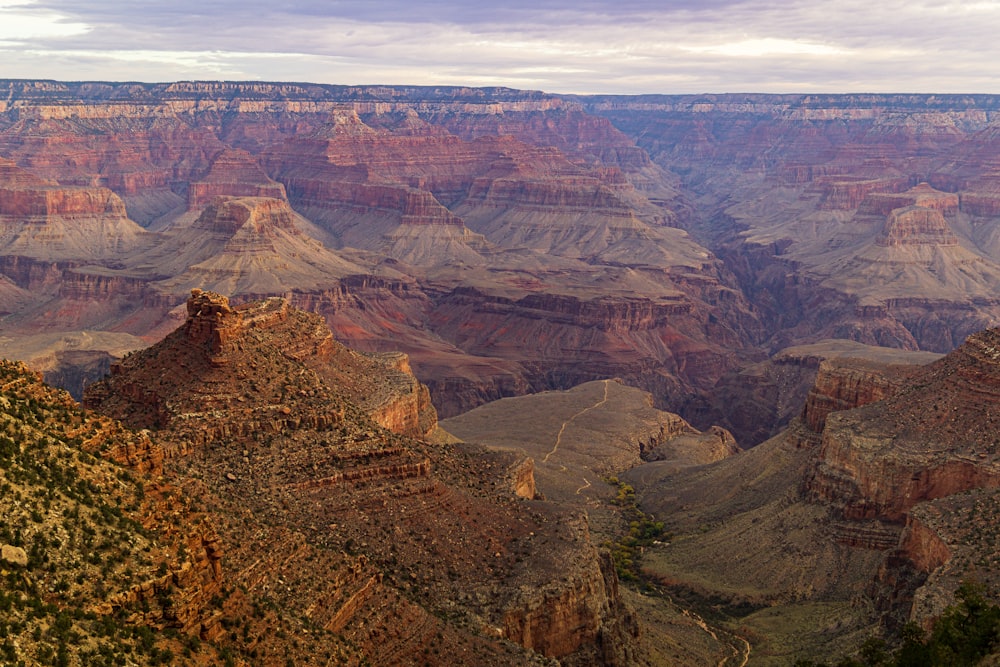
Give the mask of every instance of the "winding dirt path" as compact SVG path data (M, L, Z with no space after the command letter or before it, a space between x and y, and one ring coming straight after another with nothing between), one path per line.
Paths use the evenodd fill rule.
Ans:
M604 398L591 406L587 407L573 415L567 420L563 422L556 439L554 446L550 452L548 452L542 460L542 463L547 463L551 457L557 452L563 435L568 425L576 419L586 413L601 406L607 402L608 398L610 380L604 380Z
M720 630L731 639L741 641L745 646L739 647L732 642L720 637L713 628L697 614L690 610L685 609L681 609L682 614L690 619L699 627L721 645L726 646L733 651L734 656L721 659L716 667L725 667L733 658L742 659L738 667L745 667L749 659L751 651L751 645L747 639L728 630Z

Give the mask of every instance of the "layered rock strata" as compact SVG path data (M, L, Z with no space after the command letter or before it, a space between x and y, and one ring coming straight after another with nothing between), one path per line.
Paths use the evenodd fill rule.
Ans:
M283 186L270 178L249 152L237 149L226 149L215 157L207 174L200 180L192 181L188 188L188 209L202 209L216 197L264 197L278 199L285 199L285 191Z
M971 489L1000 486L1000 478L994 460L994 413L998 408L997 389L1000 334L994 329L971 336L962 347L909 379L902 391L892 398L855 411L828 417L815 479L809 485L815 496L843 505L846 517L879 517L899 521L914 504Z
M100 267L64 267L51 284L103 281L106 291L127 285L132 294L108 294L94 317L84 313L85 287L72 295L49 289L36 309L18 307L19 336L55 323L46 313L59 312L78 329L91 324L156 340L172 327L190 288L211 289L249 299L281 294L305 304L326 302L331 292L349 295L323 313L340 336L368 350L405 349L445 412L458 412L491 397L574 384L589 379L624 376L654 391L661 406L692 390L702 391L738 360L746 335L755 339L758 322L717 260L676 226L692 214L671 176L608 121L584 112L576 101L506 89L341 87L283 84L80 84L5 82L8 98L1 111L0 151L48 183L110 189L150 234L144 247L101 256ZM586 333L564 331L564 312L529 302L555 293L612 310L623 294L684 305L691 317L674 319L664 331L627 332L623 346L601 337L575 345ZM453 333L453 294L485 294L487 300L528 298L530 320L556 318L540 335L563 341L540 354L501 334L488 341ZM376 283L409 290L404 299L388 298ZM472 329L493 325L488 313ZM614 327L625 331L633 318L627 316ZM68 262L93 261L78 252Z

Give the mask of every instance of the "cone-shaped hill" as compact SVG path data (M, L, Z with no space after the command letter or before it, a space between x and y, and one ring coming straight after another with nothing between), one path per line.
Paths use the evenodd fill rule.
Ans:
M131 271L170 277L157 282L158 289L174 295L200 286L235 294L272 294L329 284L346 275L365 273L363 269L329 250L309 234L312 226L292 210L285 200L264 197L214 198L196 219L182 218L163 232L165 238L154 248L129 260Z

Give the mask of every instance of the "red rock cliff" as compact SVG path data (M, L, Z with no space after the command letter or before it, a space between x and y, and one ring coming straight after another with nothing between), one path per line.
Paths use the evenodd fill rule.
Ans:
M808 485L813 495L843 507L844 515L854 518L879 517L899 522L914 504L976 488L1000 486L1000 467L996 461L995 430L1000 424L1000 331L993 329L971 336L962 347L910 377L894 397L859 409L828 416L823 434L819 463Z

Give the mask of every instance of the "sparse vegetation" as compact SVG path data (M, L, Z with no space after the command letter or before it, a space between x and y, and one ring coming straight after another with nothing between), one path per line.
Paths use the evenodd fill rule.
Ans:
M848 657L832 664L836 667L963 667L981 664L986 656L996 656L1000 645L1000 606L988 601L986 587L972 582L964 582L956 592L957 602L945 610L928 634L911 621L902 629L899 646L890 652L882 639L872 638L864 643L857 658ZM823 667L824 663L798 659L795 667Z
M628 531L615 541L605 541L604 546L610 550L619 579L626 581L638 581L640 577L639 564L643 551L657 541L667 541L672 537L667 533L663 522L655 520L640 510L636 502L634 487L612 476L605 479L607 483L617 487L617 492L614 502L621 510L624 517L628 524Z
M0 516L0 543L24 550L27 564L0 562L0 664L76 665L173 664L175 655L162 634L130 621L127 605L118 606L115 613L107 601L154 575L150 551L168 554L137 518L128 514L124 507L140 508L144 493L127 470L80 449L87 441L104 439L123 429L107 420L82 413L65 393L47 387L23 365L0 360Z

